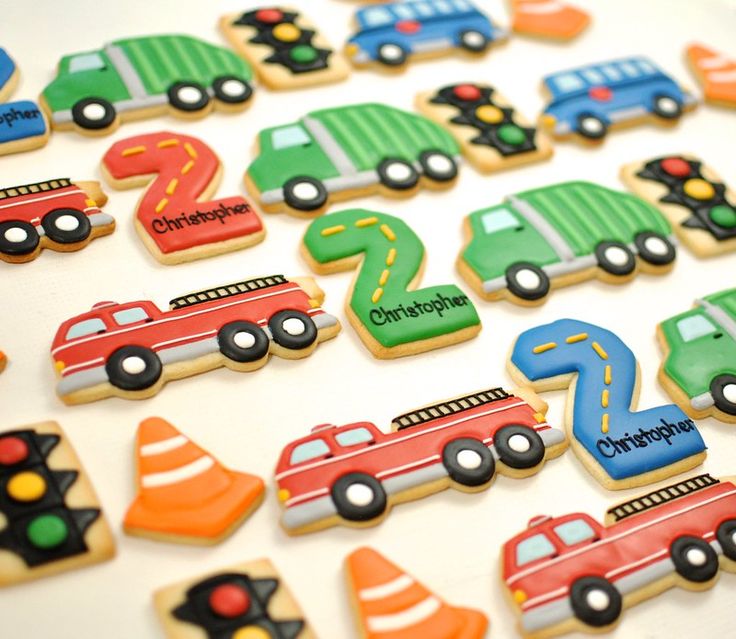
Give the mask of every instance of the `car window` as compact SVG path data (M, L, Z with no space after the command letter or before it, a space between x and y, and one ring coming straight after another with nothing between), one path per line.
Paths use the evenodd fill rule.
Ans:
M555 551L554 547L545 534L540 533L529 538L519 543L516 552L516 562L519 567L527 564L544 557L548 557L554 555Z
M522 224L507 208L499 209L483 214L481 220L485 234L495 233L502 230L512 228L518 228Z
M429 17L435 14L432 8L428 3L424 2L415 2L412 6L417 15L418 16Z
M584 83L578 76L571 73L567 73L554 77L552 82L559 92L569 92L581 89L584 87Z
M136 307L113 313L113 318L118 325L125 325L150 319L146 311L140 307Z
M595 69L586 69L580 72L584 79L591 84L599 85L600 84L605 84L606 80L604 75L599 71Z
M647 60L640 59L642 60L637 60L637 64L642 71L647 74L654 74L658 72L657 68Z
M612 65L604 65L599 68L602 73L611 81L616 81L622 79L622 75L620 71L616 67Z
M88 54L84 54L71 58L69 65L69 73L75 73L90 70L104 69L105 67L104 61L100 55L96 53L92 53Z
M66 338L68 340L93 334L106 330L106 326L102 320L98 318L94 318L81 321L71 326L67 333Z
M625 74L630 77L637 77L641 74L636 67L632 63L628 62L624 62L619 65L620 70Z
M373 437L370 431L366 428L361 427L344 432L335 435L335 439L340 446L350 446L373 441Z
M716 327L711 323L709 319L701 315L690 316L677 321L677 328L680 335L684 342L689 342L699 338L716 332Z
M401 19L413 19L417 16L413 10L413 7L398 4L392 7L396 16Z
M437 0L434 4L435 8L438 13L452 13L453 11L452 6L448 0Z
M376 8L371 8L363 12L363 20L366 25L371 27L384 25L392 22L392 16L388 10L382 7L374 7Z
M328 447L324 440L319 439L301 444L295 447L291 455L290 464L296 464L326 455L330 452Z
M310 137L302 127L298 125L292 126L275 130L272 135L272 146L274 150L291 147L307 145L311 142Z
M588 523L583 520L579 519L560 524L554 528L554 532L567 546L571 546L595 537L595 532Z

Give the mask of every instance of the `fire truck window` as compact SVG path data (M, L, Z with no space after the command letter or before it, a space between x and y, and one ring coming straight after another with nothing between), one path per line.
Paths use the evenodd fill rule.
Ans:
M516 218L507 208L501 208L482 215L481 220L484 232L488 234L511 228L516 228L522 226Z
M93 334L106 330L106 326L102 320L98 318L92 318L94 319L83 320L71 326L67 333L66 338L68 340Z
M311 140L307 133L298 124L273 131L272 138L272 146L274 150L299 146L305 146L310 144Z
M699 338L716 332L716 329L710 321L705 317L701 315L696 315L682 319L677 322L677 328L683 341L689 342Z
M373 437L369 430L365 428L357 428L335 435L335 439L340 446L353 446L359 444L373 441Z
M588 523L582 520L573 520L555 527L554 530L558 536L567 546L571 546L587 540L595 538L595 533Z
M549 540L546 535L540 533L529 538L519 543L516 552L516 562L519 567L527 564L544 557L548 557L555 554L555 549L553 545Z
M290 462L292 464L296 464L319 457L325 456L330 452L328 447L323 439L316 440L304 443L296 447L292 452Z
M113 313L113 317L118 325L125 325L147 320L149 316L145 310L139 307L131 308Z
M69 73L75 73L90 70L95 70L104 69L105 67L104 63L100 55L96 53L91 53L89 54L82 54L71 59L69 65Z

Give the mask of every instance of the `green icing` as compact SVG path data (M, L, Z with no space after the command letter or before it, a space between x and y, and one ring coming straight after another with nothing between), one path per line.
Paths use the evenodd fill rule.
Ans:
M497 135L505 143L517 146L526 142L526 135L523 129L513 124L505 124L498 128Z
M319 54L312 46L306 45L300 45L293 48L289 53L290 58L294 61L299 63L306 64L312 62L317 58Z
M736 210L727 205L718 205L709 210L709 216L714 223L725 228L732 228L736 226Z
M56 547L63 543L68 538L69 532L68 528L63 519L56 515L45 514L47 515L41 515L33 519L27 528L27 536L30 542L36 547L42 549L51 549Z
M409 291L410 283L416 278L424 261L425 251L422 242L406 223L394 216L360 209L349 209L325 216L312 222L303 239L304 245L311 257L322 265L364 254L364 258L355 282L349 306L372 337L384 347L389 348L453 333L469 327L480 325L480 319L470 299L456 285L440 285Z

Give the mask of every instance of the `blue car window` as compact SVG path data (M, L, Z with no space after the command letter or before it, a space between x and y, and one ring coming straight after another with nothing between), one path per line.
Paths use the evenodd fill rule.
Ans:
M394 14L401 19L414 19L416 16L412 5L406 5L398 4L393 7Z
M294 125L283 128L274 130L272 136L272 146L274 150L285 148L308 145L311 141L310 137L302 127L298 125Z
M637 68L630 62L622 62L619 66L620 70L625 74L630 77L637 77L641 75Z
M507 208L501 208L482 215L481 220L484 232L488 234L511 228L517 228L521 226L520 222L517 219Z
M683 341L689 342L699 338L716 332L716 328L712 324L707 318L701 315L695 315L695 316L684 318L677 322L677 328Z
M555 532L565 545L571 546L595 537L595 533L588 523L580 519L567 522L559 525L554 528Z
M418 16L427 17L434 15L434 12L432 8L428 3L424 2L417 2L412 5L414 9Z
M309 460L324 456L329 453L329 448L323 440L317 439L297 446L292 452L290 460L290 464L297 464Z
M642 72L646 74L653 74L658 73L658 69L651 63L647 60L643 59L638 59L637 63Z
M466 0L454 0L454 4L457 11L471 11L474 7Z
M560 93L572 92L584 88L584 83L578 76L572 73L567 73L556 76L552 79L552 83Z
M555 548L546 536L540 533L520 542L516 550L516 561L518 568L541 558L551 556L555 554Z
M444 13L449 14L454 12L451 3L447 0L436 0L435 7L438 13Z
M98 318L83 320L71 326L66 335L66 340L69 340L101 332L106 330L106 326L102 320Z
M605 84L606 80L604 75L599 71L595 69L589 68L591 69L585 69L581 71L581 74L585 79L588 83L596 85Z
M389 11L383 7L375 7L365 10L362 15L362 18L366 26L372 27L390 24L393 20Z
M339 445L345 447L374 441L371 432L367 429L362 427L351 429L351 430L336 434L335 439Z
M614 65L610 65L610 64L599 67L600 71L611 81L617 81L622 79L622 74Z

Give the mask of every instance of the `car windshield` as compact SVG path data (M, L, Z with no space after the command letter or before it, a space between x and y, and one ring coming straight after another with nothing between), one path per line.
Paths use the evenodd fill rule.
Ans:
M88 54L81 54L71 58L69 62L69 73L75 73L84 71L104 69L105 66L102 57L96 53L90 53Z
M552 78L550 82L554 89L561 93L566 93L576 91L582 89L585 85L582 79L573 73L565 73Z
M516 564L520 567L541 558L554 555L555 551L554 547L545 534L540 533L526 539L518 544L516 551Z
M362 21L366 26L371 27L381 26L392 22L392 17L390 12L384 7L372 7L362 12L361 17Z
M274 150L298 146L303 146L310 143L310 137L302 127L298 125L294 125L288 127L277 129L272 133L272 146Z
M105 331L106 327L101 318L93 318L74 323L69 329L66 335L66 339L69 340Z
M295 447L291 455L290 462L292 465L327 455L329 452L329 448L325 441L321 439L317 439L312 441L306 442Z
M491 234L503 230L511 228L519 228L521 225L517 218L507 208L502 208L483 214L481 218L483 229L486 234Z
M689 342L699 338L716 332L716 327L711 323L709 319L701 315L696 315L691 317L687 317L678 321L676 326L681 337L684 342Z
M562 540L565 545L570 546L595 538L595 532L588 523L581 519L578 519L560 524L553 529L556 535Z

